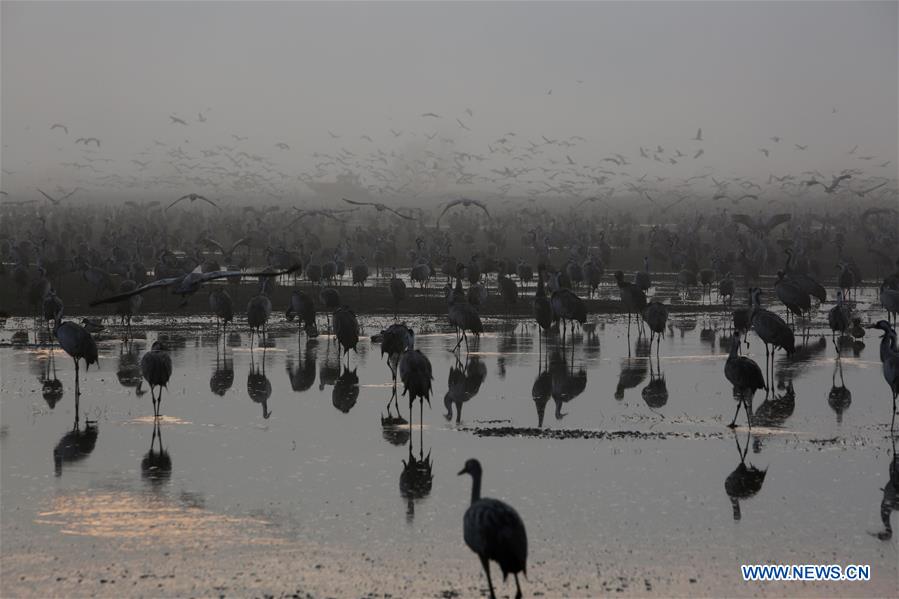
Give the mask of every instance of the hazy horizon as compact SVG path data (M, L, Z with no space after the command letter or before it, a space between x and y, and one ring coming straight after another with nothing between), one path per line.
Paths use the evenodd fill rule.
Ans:
M266 2L58 3L2 2L2 189L17 199L40 198L36 190L83 188L85 195L151 199L194 191L230 201L329 196L357 189L389 203L462 194L579 197L616 190L644 175L677 181L705 173L764 181L770 176L818 169L826 178L845 169L862 168L867 178L896 178L899 70L896 2L662 3L270 3ZM338 176L356 180L341 187L326 186Z

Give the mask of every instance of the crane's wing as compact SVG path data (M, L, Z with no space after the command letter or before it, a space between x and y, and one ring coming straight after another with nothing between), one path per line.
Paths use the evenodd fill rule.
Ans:
M185 276L178 276L163 279L159 279L138 287L131 291L93 301L89 304L91 307L103 304L119 302L128 298L145 292L151 289L165 287L179 283Z
M349 204L360 206L376 206L376 204L369 202L363 202L355 201L344 198L342 198L343 201Z
M203 196L199 195L196 198L202 200L210 204L218 209L219 207L216 203L209 199Z
M219 250L220 253L225 254L224 249L220 243L213 239L209 238L205 238L201 241L206 244L214 247Z
M769 232L779 225L787 222L791 220L791 214L787 213L782 213L773 215L769 218L765 226L766 228L766 232Z
M745 214L733 214L732 217L732 221L738 224L741 224L753 231L758 232L758 226L750 216Z
M682 196L666 206L662 208L662 213L666 212L671 208L677 205L685 200L687 196Z
M234 242L231 246L227 254L228 255L233 254L236 249L240 246L245 246L249 247L249 238L244 237Z
M184 195L171 203L171 204L167 206L166 210L167 210L172 207L179 202L190 197L189 195Z
M401 213L391 208L385 206L385 208L389 211L402 218L409 220L416 220L415 218Z
M56 200L38 188L36 188L44 197L53 203L57 203L57 200Z
M886 185L888 181L885 181L875 186L860 192L861 196L871 192L876 190Z
M80 186L75 188L75 189L60 198L60 201L64 200L70 197L76 193L76 192L81 190Z
M440 220L441 220L443 215L451 208L463 202L463 200L456 199L458 200L453 200L449 202L438 217L437 222L437 226L439 227Z
M473 203L482 209L488 217L489 218L491 218L490 214L486 206L483 202L475 200Z
M198 279L201 283L222 278L247 277L279 276L289 274L301 269L301 264L294 264L291 268L282 270L264 269L260 271L248 272L238 270L226 271L214 271L202 274Z

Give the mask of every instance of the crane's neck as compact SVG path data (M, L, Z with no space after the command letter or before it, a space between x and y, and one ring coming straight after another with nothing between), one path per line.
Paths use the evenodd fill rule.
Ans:
M480 499L481 489L481 472L472 472L472 483L471 502L472 504L476 502Z
M733 337L729 354L728 359L733 359L737 358L738 354L738 350L740 343L739 336L735 334Z

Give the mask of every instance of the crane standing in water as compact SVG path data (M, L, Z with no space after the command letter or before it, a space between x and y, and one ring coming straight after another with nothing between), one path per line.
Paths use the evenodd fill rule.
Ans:
M158 340L153 343L150 350L141 358L141 372L144 379L150 384L155 418L160 416L162 388L166 388L171 376L173 368L171 358L168 352L168 347L162 342ZM156 387L160 387L158 397L155 393Z
M98 364L98 348L95 340L82 326L72 322L61 322L63 311L61 305L55 317L54 334L63 350L74 359L76 376L75 389L76 399L80 394L79 371L79 360L84 359L87 370L91 364Z
M756 362L747 357L738 355L740 344L740 336L739 332L734 332L729 355L725 364L725 376L733 386L735 398L739 401L733 420L728 426L732 428L736 427L736 419L739 413L740 407L745 407L749 425L751 428L751 410L752 398L755 392L760 389L768 389L760 368Z

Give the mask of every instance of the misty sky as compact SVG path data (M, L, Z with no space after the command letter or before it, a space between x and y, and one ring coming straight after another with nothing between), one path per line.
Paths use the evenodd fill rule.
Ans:
M541 157L592 165L616 152L627 157L631 176L649 173L680 177L706 172L757 177L816 169L828 175L849 167L863 167L872 175L896 177L899 65L896 2L432 3L270 3L256 2L64 3L2 2L2 189L31 198L36 184L113 191L110 180L99 184L96 177L113 173L187 188L163 152L176 147L193 156L220 143L265 157L284 174L306 173L323 180L344 168L315 169L313 153L335 153L342 147L356 155L392 151L391 168L431 147L447 169L452 150L486 156L473 170L484 172L513 163L488 152L506 132L515 132L515 145L581 136L587 141ZM270 186L290 194L310 191L301 181L283 178ZM665 147L664 162L639 158L639 148ZM100 150L73 143L78 136L102 139ZM77 168L86 156L111 160ZM691 158L669 163L675 148ZM140 171L132 160L140 156L151 164ZM491 191L491 182L479 179L476 188ZM67 125L69 133L49 128L54 122ZM185 120L188 126L171 123L169 114ZM704 142L690 140L702 126ZM441 178L428 191L441 194ZM420 117L423 112L436 112L442 119ZM892 162L878 171L874 163ZM231 134L249 138L236 143Z

